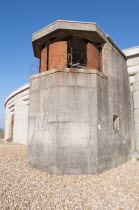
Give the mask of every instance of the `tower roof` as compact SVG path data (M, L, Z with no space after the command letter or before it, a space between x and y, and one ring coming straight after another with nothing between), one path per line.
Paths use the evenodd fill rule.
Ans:
M34 53L36 57L40 57L41 46L45 43L50 40L52 40L58 37L60 38L67 36L74 35L86 38L91 41L98 43L102 43L106 42L106 36L104 32L98 27L96 23L81 22L71 21L67 21L59 20L47 26L36 32L32 35L32 41L33 45Z
M104 33L102 29L95 23L87 22L69 21L61 20L57 20L57 21L49 25L34 33L33 32L32 38L32 42L33 46L34 54L36 57L40 58L41 51L43 46L47 44L46 43L53 41L57 39L61 40L69 36L76 36L87 39L87 40L91 41L95 44L102 44L108 41L108 40L119 50L121 54L125 56L123 52L121 50L108 35Z

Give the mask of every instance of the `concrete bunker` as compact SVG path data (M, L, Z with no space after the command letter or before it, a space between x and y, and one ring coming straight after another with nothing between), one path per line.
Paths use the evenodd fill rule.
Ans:
M126 57L109 36L107 36L95 23L90 23L63 21L57 21L49 26L33 34L33 47L35 56L40 59L40 73L31 77L30 84L29 122L28 145L28 161L30 166L55 174L97 174L123 163L129 159L131 150L131 97L126 62Z

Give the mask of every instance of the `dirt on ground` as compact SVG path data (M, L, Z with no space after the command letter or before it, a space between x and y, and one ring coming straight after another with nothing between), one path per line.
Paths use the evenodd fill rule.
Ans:
M0 139L4 139L4 137L5 133L0 131Z
M48 209L52 210L67 209L73 210L76 209L80 210L84 209L88 210L99 209L99 210L106 209L112 210L117 209L134 209L139 210L139 161L129 161L122 165L118 167L108 171L100 175L66 175L62 176L52 175L46 173L29 167L27 163L26 152L27 154L27 149L25 145L19 145L8 143L2 143L1 141L0 148L0 209L5 210L14 210L18 209L29 210L44 210Z

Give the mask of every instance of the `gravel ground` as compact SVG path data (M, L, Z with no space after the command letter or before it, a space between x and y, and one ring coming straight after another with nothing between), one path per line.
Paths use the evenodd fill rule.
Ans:
M27 165L26 154L26 146L22 145L4 144L0 143L0 209L9 210L23 209L27 210L29 209L33 210L58 209L79 209L77 210L84 209L90 210L95 209L135 209L139 210L139 161L130 161L114 169L107 171L100 175L69 175L61 176L51 175L40 171L36 169L29 168Z

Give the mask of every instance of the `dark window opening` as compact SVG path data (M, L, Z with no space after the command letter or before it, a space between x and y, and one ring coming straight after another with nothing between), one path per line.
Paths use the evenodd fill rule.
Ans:
M86 53L87 55L86 43L85 41L78 38L70 38L68 41L68 58L67 67L70 68L86 68L87 62L87 57Z
M113 130L115 131L119 131L119 117L117 115L113 115Z
M40 68L40 72L42 72L46 71L50 69L59 68L75 68L86 69L84 68L91 69L95 69L99 71L102 71L102 60L101 55L102 57L101 49L100 45L97 45L87 40L80 37L74 37L70 36L65 38L60 41L50 43L42 50L40 63L41 62Z

